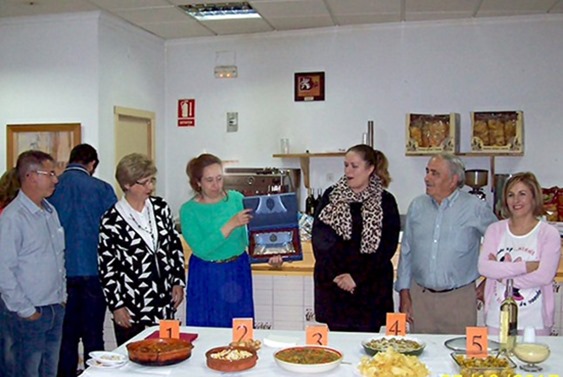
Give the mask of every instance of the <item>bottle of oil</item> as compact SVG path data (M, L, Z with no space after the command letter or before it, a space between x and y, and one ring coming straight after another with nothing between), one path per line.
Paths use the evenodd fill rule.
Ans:
M513 296L513 279L507 279L505 295L505 298L502 302L500 308L500 320L499 339L501 350L508 352L512 352L516 344L517 332L517 326L518 308Z

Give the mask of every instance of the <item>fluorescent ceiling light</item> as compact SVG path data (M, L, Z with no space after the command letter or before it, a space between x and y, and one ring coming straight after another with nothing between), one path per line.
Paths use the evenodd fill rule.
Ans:
M260 15L252 8L248 2L231 2L227 3L207 3L187 5L180 5L179 7L185 11L189 15L200 21L216 20L237 19L260 18Z

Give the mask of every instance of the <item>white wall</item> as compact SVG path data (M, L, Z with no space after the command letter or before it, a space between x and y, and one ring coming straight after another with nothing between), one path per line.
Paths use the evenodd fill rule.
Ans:
M175 209L189 197L184 170L187 160L205 150L216 154L225 160L236 160L242 166L298 166L298 161L273 159L271 154L279 152L279 137L290 137L292 152L315 152L345 149L360 142L370 119L375 120L375 145L388 155L393 180L390 189L397 197L401 212L405 212L411 199L423 192L423 176L427 157L404 157L406 112L439 113L457 112L461 114L462 151L469 151L470 111L503 110L524 110L526 156L513 158L497 158L496 169L499 173L526 170L534 171L544 186L563 185L563 174L559 168L559 153L563 130L559 123L563 116L563 16L534 17L429 23L394 24L249 36L192 39L167 41L166 48L166 167L169 174L165 195ZM306 71L324 71L326 75L326 101L307 103L293 101L293 74ZM342 173L342 158L312 160L312 187L328 187L327 172L332 172L337 179ZM238 79L215 79L212 73L218 51L235 51L239 75ZM176 101L180 98L196 98L196 128L176 128ZM228 111L239 111L239 132L226 134L226 115ZM467 158L468 168L489 168L489 158Z
M88 14L67 15L61 23L61 17L45 17L17 18L0 21L0 144L2 148L0 155L0 168L3 173L6 166L6 124L46 123L82 123L82 138L95 145L98 143L98 82L97 15Z
M157 125L156 139L157 163L164 158L164 133L162 129L164 120L164 41L124 22L99 12L73 14L0 20L0 144L5 145L5 125L23 123L78 122L82 124L82 141L94 145L99 151L101 161L97 175L112 183L115 169L114 154L114 105L155 112ZM6 168L6 153L0 153L0 167Z
M563 116L563 17L558 15L432 23L395 24L246 36L163 41L126 23L94 12L46 17L18 18L0 21L0 145L5 145L5 124L21 123L80 122L83 126L83 140L99 147L102 161L98 174L104 179L113 180L113 106L121 106L153 111L157 114L157 162L160 179L159 189L175 210L190 196L184 171L187 160L205 150L244 166L298 166L298 161L273 159L270 155L278 151L280 137L290 137L292 151L335 151L360 142L368 120L374 119L376 146L388 155L394 180L390 189L396 196L403 213L412 198L423 191L422 180L426 157L404 157L404 120L406 112L461 113L463 151L469 150L469 112L475 110L524 110L526 156L496 159L497 172L533 170L544 186L563 185L559 154L563 131L559 124ZM326 101L305 103L293 101L293 74L297 72L318 71L326 72ZM333 158L312 160L312 187L328 187L327 172L339 177L342 172L342 159ZM234 80L219 80L212 77L218 51L234 51L240 77ZM176 106L178 98L197 98L196 128L177 128L176 123ZM226 134L226 111L239 111L239 132ZM466 159L469 168L489 168L489 158ZM0 152L0 169L6 168L6 152Z
M99 108L100 120L99 124L100 138L99 151L105 161L105 170L99 172L110 182L114 183L115 159L114 106L138 109L156 113L156 165L160 167L159 174L160 181L165 182L166 172L164 168L164 82L164 40L114 18L104 15L100 18L99 47L100 52L99 56L100 72Z

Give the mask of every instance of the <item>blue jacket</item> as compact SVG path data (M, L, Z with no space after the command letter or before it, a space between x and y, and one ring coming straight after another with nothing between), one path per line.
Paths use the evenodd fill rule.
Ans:
M73 163L68 165L64 172L59 178L59 182L53 195L49 198L49 202L56 207L60 221L65 231L65 241L66 245L65 258L67 277L80 276L98 276L97 259L97 249L101 216L118 200L111 185L97 178L91 176L85 168L80 164Z

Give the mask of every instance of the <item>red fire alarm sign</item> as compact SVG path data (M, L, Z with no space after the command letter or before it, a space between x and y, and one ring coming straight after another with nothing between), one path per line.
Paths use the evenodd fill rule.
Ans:
M178 106L177 110L178 116L178 127L195 127L195 99L179 99L178 102Z

